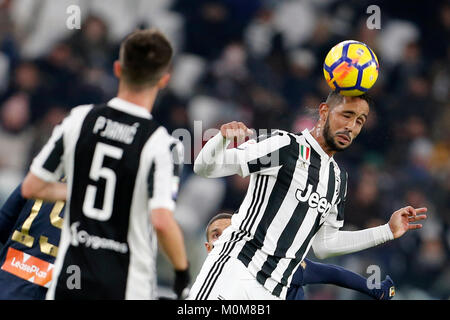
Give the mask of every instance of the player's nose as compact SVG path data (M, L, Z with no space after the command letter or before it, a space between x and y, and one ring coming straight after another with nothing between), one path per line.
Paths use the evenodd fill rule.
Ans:
M356 119L355 119L348 121L346 124L344 129L350 134L352 134L355 130L357 126L357 124Z

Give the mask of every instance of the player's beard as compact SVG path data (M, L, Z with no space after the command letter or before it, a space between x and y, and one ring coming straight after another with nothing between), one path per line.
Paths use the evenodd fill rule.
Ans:
M331 151L335 151L337 152L345 150L350 144L348 146L342 147L338 145L337 144L334 139L333 135L331 134L329 122L329 118L328 116L326 122L324 126L323 133L324 139L327 145Z

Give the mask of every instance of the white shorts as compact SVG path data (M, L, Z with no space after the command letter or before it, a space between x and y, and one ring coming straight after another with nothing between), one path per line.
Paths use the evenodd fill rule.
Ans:
M257 281L254 276L250 273L242 262L234 257L226 256L221 256L213 251L207 257L190 291L188 300L280 300L280 298L275 296Z

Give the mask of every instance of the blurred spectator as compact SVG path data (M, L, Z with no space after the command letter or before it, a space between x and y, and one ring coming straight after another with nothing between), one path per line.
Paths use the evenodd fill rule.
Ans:
M13 108L19 108L23 113L24 119L18 123L15 121L11 123L6 121L3 123L3 127L8 130L14 132L18 132L37 120L44 114L47 107L47 102L50 98L49 94L45 89L44 85L45 81L42 78L42 72L35 63L32 62L22 61L15 70L9 86L4 95L0 98L1 108L12 108L11 104L14 106L21 105Z
M214 0L203 0L197 1L195 7L190 3L185 2L181 0L175 6L176 9L185 14L186 19L185 24L185 51L191 53L199 55L210 60L219 56L224 46L230 42L239 38L239 31L233 21L230 10L224 1Z
M385 223L384 221L385 217L381 213L381 200L379 195L377 169L372 165L367 165L361 169L362 173L360 175L357 185L349 187L349 194L347 198L345 215L346 223L358 229L363 229Z
M113 62L112 51L112 44L109 43L108 34L108 28L104 21L101 18L94 15L89 15L83 23L80 30L76 31L67 41L68 44L72 49L74 56L80 58L80 67L99 68L110 71Z

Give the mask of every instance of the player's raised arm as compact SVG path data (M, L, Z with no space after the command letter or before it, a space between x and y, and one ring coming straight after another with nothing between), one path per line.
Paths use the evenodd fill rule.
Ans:
M245 138L253 134L252 130L248 129L246 125L241 122L235 121L222 125L219 133L208 141L196 158L194 165L194 172L199 175L210 178L222 177L236 174L245 177L252 173L264 171L268 174L270 169L276 170L280 167L279 154L278 150L290 144L290 139L287 134L283 134L278 131L273 134L260 137L256 140L252 139L244 143ZM238 147L231 149L226 149L234 139L237 139Z
M199 175L210 178L221 177L236 174L243 175L236 155L233 149L227 150L228 146L235 138L243 142L246 136L248 136L252 134L251 130L246 127L246 125L241 122L235 121L222 125L219 133L208 141L198 155L194 163L194 172Z

